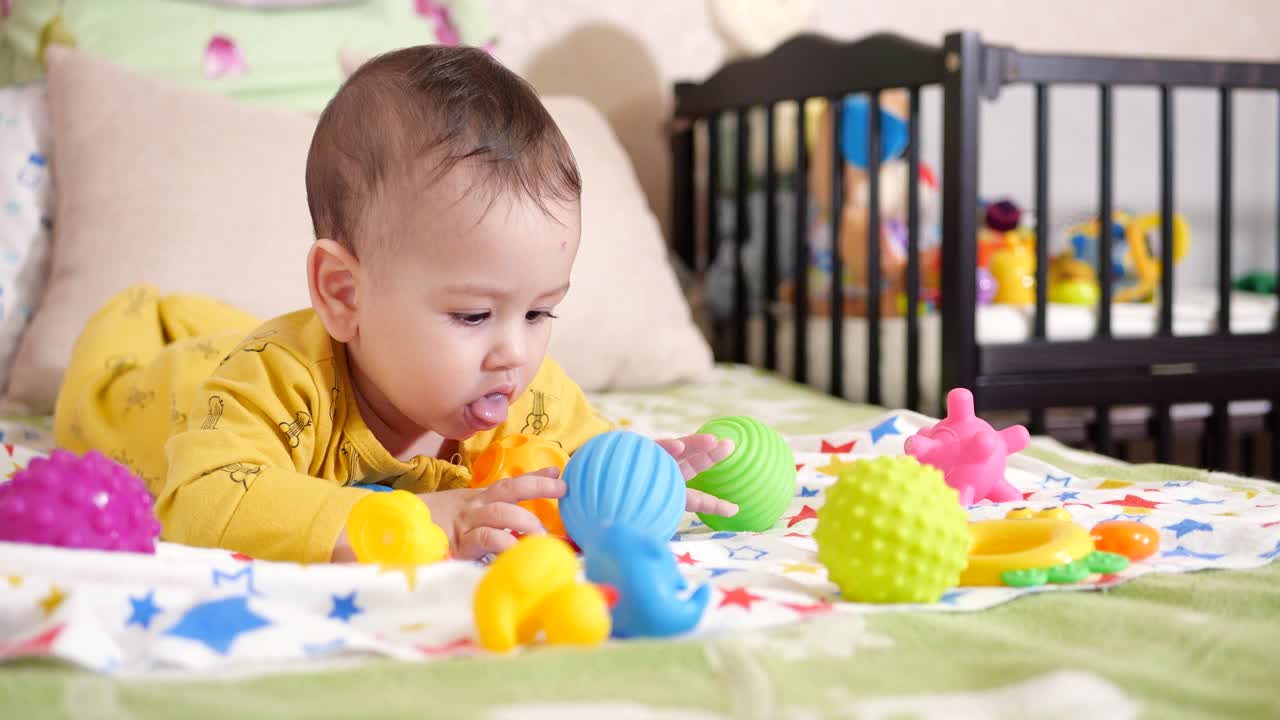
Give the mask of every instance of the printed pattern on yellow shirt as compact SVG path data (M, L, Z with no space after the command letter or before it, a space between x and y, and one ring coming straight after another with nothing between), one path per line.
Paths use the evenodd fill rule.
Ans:
M611 426L592 410L581 391L549 357L525 393L512 404L506 423L462 442L457 463L421 456L404 461L392 457L376 440L360 416L351 388L344 347L330 338L313 310L298 311L263 323L211 299L161 295L146 286L121 293L95 315L78 342L59 397L55 426L58 444L79 452L96 447L126 464L145 479L154 496L166 540L200 546L222 547L266 559L327 562L352 506L369 491L351 486L376 482L419 493L462 487L470 481L469 461L495 439L521 431L553 439L570 451Z

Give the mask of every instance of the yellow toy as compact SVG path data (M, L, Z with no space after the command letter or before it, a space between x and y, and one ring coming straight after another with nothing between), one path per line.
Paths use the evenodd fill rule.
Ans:
M479 583L473 597L474 616L481 646L495 652L507 652L516 647L534 642L540 632L548 644L594 645L604 642L611 633L610 596L599 586L578 581L579 560L566 542L549 535L525 536L515 546L499 555Z
M392 565L420 565L438 562L449 557L449 542L443 530L433 522L428 508L415 494L401 490L388 492L373 492L356 504L348 517L347 530L349 542L359 562Z
M514 477L549 467L558 467L562 474L570 456L556 443L532 435L514 434L503 438L491 444L472 461L472 487L485 487L502 479ZM553 498L537 498L519 504L537 516L548 533L561 537L568 537L560 517L557 500Z
M1025 587L1041 585L1046 582L1063 583L1077 582L1091 573L1116 573L1129 565L1128 558L1114 553L1097 551L1090 532L1073 521L1066 508L1056 507L1040 511L1018 508L1009 512L1005 519L972 522L969 527L972 540L967 567L960 576L959 584L963 586L1004 586Z
M1148 213L1133 220L1126 228L1126 237L1137 283L1131 287L1118 290L1115 295L1116 302L1127 302L1148 301L1154 299L1156 287L1161 277L1162 268L1159 260L1152 256L1151 245L1147 241L1149 233L1160 230L1161 218L1159 213ZM1190 241L1188 225L1184 216L1179 214L1174 216L1172 236L1173 240L1173 260L1175 264L1181 261L1188 251Z
M1015 230L1004 233L1003 245L991 254L990 271L998 286L991 302L1000 304L1023 305L1032 305L1035 301L1035 271L1036 267L1035 240L1031 233Z

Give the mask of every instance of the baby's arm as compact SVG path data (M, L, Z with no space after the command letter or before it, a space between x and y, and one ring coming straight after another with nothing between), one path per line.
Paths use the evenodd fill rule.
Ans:
M315 415L327 422L327 411L320 410L320 394L305 367L284 350L270 346L264 353L237 351L197 392L186 431L176 434L166 446L169 468L164 489L157 498L156 511L163 524L165 539L186 544L231 549L259 558L301 562L329 562L351 509L368 491L346 487L311 475L319 469Z

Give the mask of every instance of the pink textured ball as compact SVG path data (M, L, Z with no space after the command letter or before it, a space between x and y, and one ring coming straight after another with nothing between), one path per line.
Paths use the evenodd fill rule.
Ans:
M49 458L35 458L26 468L15 473L11 481L0 485L0 541L4 541L98 550L153 553L161 527L152 509L152 499L143 482L127 468L96 451L91 451L80 457L66 450L54 450Z

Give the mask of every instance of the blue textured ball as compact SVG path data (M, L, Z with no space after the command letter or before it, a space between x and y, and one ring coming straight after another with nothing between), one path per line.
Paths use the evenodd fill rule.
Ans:
M565 495L559 500L560 514L569 537L584 549L595 533L607 526L624 525L641 534L668 541L679 527L686 504L686 485L675 458L653 440L632 432L619 430L602 434L589 440L574 453L565 468L563 479L567 487Z

